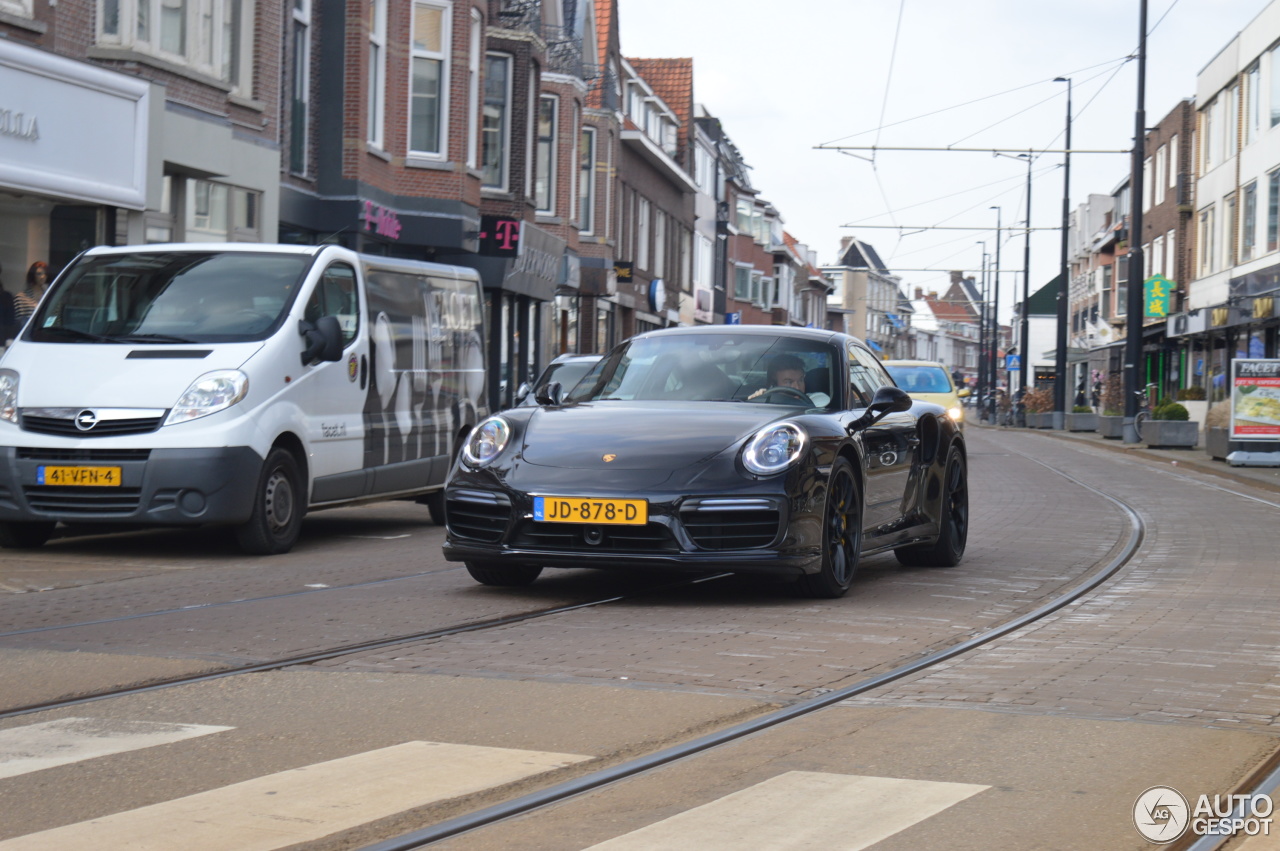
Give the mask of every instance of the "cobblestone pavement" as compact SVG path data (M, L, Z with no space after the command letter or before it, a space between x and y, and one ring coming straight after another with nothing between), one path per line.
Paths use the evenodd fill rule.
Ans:
M834 601L797 600L785 586L744 580L707 583L682 593L569 613L559 618L347 657L315 666L335 670L550 679L749 695L774 700L796 699L843 686L1025 612L1106 561L1126 537L1129 523L1117 506L978 432L971 446L972 529L967 557L959 567L947 570L900 567L891 554L866 560L848 597Z
M975 443L998 439L1003 446L1069 470L1076 477L1131 504L1147 522L1147 537L1130 565L1097 592L1051 616L928 673L849 701L850 705L972 706L1005 711L1188 723L1234 729L1277 730L1280 683L1280 498L1243 482L1226 483L1190 472L1191 463L1170 466L1178 457L1147 452L1127 458L1084 441L1067 441L1033 433L979 431ZM1092 537L1064 506L1055 521Z

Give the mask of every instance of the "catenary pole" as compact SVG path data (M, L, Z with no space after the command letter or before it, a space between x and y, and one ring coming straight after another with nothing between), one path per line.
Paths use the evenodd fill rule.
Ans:
M1135 420L1139 405L1140 370L1142 365L1143 331L1143 256L1142 247L1145 140L1146 129L1145 112L1145 81L1147 14L1147 0L1140 0L1140 38L1138 52L1138 85L1134 143L1130 183L1131 226L1129 236L1129 255L1124 377L1125 397L1123 428L1123 442L1127 444L1139 443L1140 439Z
M1072 119L1072 80L1066 77L1058 77L1055 82L1067 82L1067 97L1064 160L1064 183L1062 203L1060 275L1057 296L1057 313L1055 359L1054 402L1052 427L1057 430L1065 428L1065 410L1067 371L1067 333L1069 286L1069 250L1068 239L1070 215L1070 158Z
M1029 341L1029 294L1031 211L1032 167L1034 157L1028 150L1027 155L1026 218L1024 236L1024 257L1022 305L1019 337L1020 341L1019 352L1020 358L1019 389L1026 389L1029 383L1027 377L1031 364Z

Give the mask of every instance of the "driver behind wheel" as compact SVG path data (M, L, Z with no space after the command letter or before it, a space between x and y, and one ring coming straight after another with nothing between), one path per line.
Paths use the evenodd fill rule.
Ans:
M759 389L750 395L747 399L754 399L767 393L772 389L781 387L793 389L799 393L805 400L812 401L806 393L805 370L804 364L798 357L788 354L776 355L771 361L767 373L767 387Z

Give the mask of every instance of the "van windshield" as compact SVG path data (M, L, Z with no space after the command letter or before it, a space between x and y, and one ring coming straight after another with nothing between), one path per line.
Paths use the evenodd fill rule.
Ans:
M84 257L65 273L42 302L28 329L29 339L39 342L178 343L230 342L262 340L277 328L290 306L313 258L304 254L237 253L221 251L141 252Z

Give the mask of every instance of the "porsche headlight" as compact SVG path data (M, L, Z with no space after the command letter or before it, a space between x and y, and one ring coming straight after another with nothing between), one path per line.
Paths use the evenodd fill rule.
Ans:
M205 374L194 381L182 395L172 409L165 422L165 426L194 420L223 410L241 401L247 393L249 381L247 376L238 370L220 370Z
M807 432L792 423L780 423L769 426L756 434L745 445L742 457L743 463L747 470L756 475L770 475L782 472L797 462L805 452L807 445Z
M947 409L947 414L953 421L958 423L963 422L964 414L962 407L957 405Z
M19 376L17 372L9 369L0 369L0 420L17 423L17 396Z
M483 421L472 430L463 449L463 460L473 467L481 467L489 463L503 452L510 439L511 429L508 423L501 416L493 416Z

